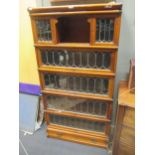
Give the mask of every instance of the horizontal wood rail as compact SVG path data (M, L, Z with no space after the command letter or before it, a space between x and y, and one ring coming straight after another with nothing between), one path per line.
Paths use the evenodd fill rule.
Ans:
M38 43L40 42L34 44L35 47L42 47L47 48L45 47L50 48L77 48L82 49L80 48L85 49L105 49L105 50L107 49L114 50L118 49L118 46L117 45L109 44L105 45L105 44L101 46L95 45L91 45L88 43L63 43L53 44L49 42L43 43Z
M94 69L95 70L91 69L85 69L77 68L77 66L75 70L75 68L67 67L69 68L63 67L58 67L54 66L48 67L48 66L46 67L40 67L38 70L42 72L49 72L65 74L80 75L92 76L99 77L115 77L115 73L112 73L111 71L107 71L100 69L96 69L98 70Z
M109 119L105 118L106 117L92 115L80 113L74 112L72 112L61 110L48 109L44 111L50 114L54 114L62 116L65 116L77 118L82 118L83 119L96 121L101 122L109 123L111 121Z
M107 15L112 14L120 14L121 12L121 10L108 10L104 11L89 11L85 12L87 11L83 11L73 12L74 11L70 12L56 12L42 13L34 13L30 14L30 16L34 17L38 17L47 16L45 17L50 16L55 16L64 15L62 16L69 15L87 15L91 14L89 15L96 14L94 15L101 14L109 14Z
M36 49L46 49L51 50L49 49L55 50L53 49L58 50L58 49L60 50L64 50L64 48L67 50L74 50L74 52L79 52L79 49L76 47L72 47L72 46L73 45L78 46L77 44L82 45L80 49L80 52L94 52L94 50L97 50L97 52L101 52L102 53L106 52L111 53L117 53L117 49L113 48L114 47L110 48L109 47L108 45L107 49L104 45L101 49L101 46L96 46L90 45L87 43L60 43L53 45L55 44L44 43L46 44L42 43L36 43L35 45ZM64 45L65 45L65 47L60 47ZM70 45L72 45L71 46L67 46ZM57 45L59 46L56 46ZM83 46L85 47L82 47Z
M101 4L90 4L74 5L69 5L65 6L67 5L59 6L54 6L38 8L33 8L29 7L28 10L30 14L34 13L45 12L55 12L60 11L58 12L73 11L79 11L83 10L87 11L98 10L121 10L122 8L122 4L120 3L103 3Z
M96 100L105 101L109 103L110 103L114 100L113 99L107 96L98 95L94 94L83 94L75 92L60 90L51 90L51 89L49 90L46 89L42 90L42 92L43 94L56 95L71 97L80 98L88 99L92 100L90 99Z

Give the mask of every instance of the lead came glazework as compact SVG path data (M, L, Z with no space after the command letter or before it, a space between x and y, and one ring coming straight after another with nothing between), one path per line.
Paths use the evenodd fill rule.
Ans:
M77 51L79 52L72 50L57 50L41 49L41 56L43 64L43 65L52 66L56 66L73 67L82 68L86 68L91 69L89 68L102 69L108 70L110 69L111 61L111 54L110 52L106 52L90 51L91 52L81 51L83 52Z
M90 77L83 77L77 76L63 75L48 73L46 73L44 74L45 88L52 89L59 89L71 91L81 92L86 93L90 93L102 95L106 95L108 94L108 90L109 80L108 78L104 78Z
M51 41L52 40L51 31L50 20L48 19L39 19L37 20L36 21L36 25L37 31L38 41L43 41L41 42L46 41Z
M71 98L67 97L59 96L55 96L51 95L46 97L47 107L50 109L52 109L64 111L69 111L79 113L94 115L106 117L107 104L105 102L101 101L97 101L82 99Z
M121 4L105 4L95 4L70 7L67 6L42 8L30 8L29 13L31 18L34 41L34 45L36 53L41 89L45 110L45 119L47 123L47 136L80 143L104 148L108 147L109 138L112 107L114 83L115 78L118 46L122 6Z
M50 123L53 124L64 126L66 126L74 128L84 129L85 130L89 130L97 132L102 132L104 131L105 123L101 122L91 121L83 119L77 118L73 118L65 116L61 116L52 114L49 114Z
M96 42L102 43L105 42L111 42L113 41L114 25L114 20L112 19L97 19L96 24Z

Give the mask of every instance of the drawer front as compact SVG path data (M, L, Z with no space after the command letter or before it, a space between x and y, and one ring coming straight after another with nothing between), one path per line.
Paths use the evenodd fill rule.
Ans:
M135 110L131 108L126 108L125 111L124 119L123 120L123 124L127 126L130 126L134 128L135 124Z
M95 132L104 133L104 132L106 128L106 123L104 122L100 122L92 120L89 120L78 118L66 116L64 116L53 114L48 114L48 115L49 124L53 125L51 124L67 127L78 129L91 131Z
M44 95L44 101L46 104L47 109L52 110L52 109L60 111L67 111L80 114L92 115L92 117L95 116L101 116L107 118L111 115L110 103L102 101L98 101L94 100L84 99L68 97L52 95Z
M81 144L86 144L99 147L106 148L107 148L107 138L100 137L96 137L88 135L78 133L71 131L69 131L64 128L63 130L58 128L55 128L51 126L51 128L48 127L47 129L47 133L49 137L61 139L70 141L74 142L83 143Z
M43 48L38 50L40 60L40 64L39 65L43 67L62 67L79 69L94 70L94 71L99 70L105 71L108 72L114 72L114 66L116 59L115 53L114 51L104 50L93 50L89 49L89 50L75 49L69 50L71 49L53 49Z
M110 97L112 96L113 85L114 79L112 78L102 77L104 78L98 77L93 77L74 75L69 75L52 73L48 73L42 72L41 74L44 88L50 90L64 90L70 92L84 93L89 94L93 94Z

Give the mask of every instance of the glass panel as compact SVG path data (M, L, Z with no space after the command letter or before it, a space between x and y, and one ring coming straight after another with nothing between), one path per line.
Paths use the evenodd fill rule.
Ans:
M42 62L44 65L59 66L71 67L86 68L106 69L108 70L110 69L111 61L111 53L107 52L100 52L96 51L92 52L83 51L83 52L78 51L62 50L56 50L42 49L41 52Z
M52 38L51 33L50 20L48 19L43 19L39 20L36 20L37 34L39 42L40 41L51 41Z
M112 19L97 19L96 26L96 42L111 42L113 41L114 25L114 20Z
M47 96L46 99L46 101L48 108L52 109L68 111L76 112L81 113L93 115L107 116L106 115L107 104L103 102L87 100L88 99L79 99L66 97L58 96Z
M53 124L55 124L65 126L76 128L82 129L95 131L98 132L103 132L105 127L105 123L102 122L98 122L86 120L78 118L73 118L66 116L61 116L49 114L50 123Z
M67 75L62 75L49 73L45 73L47 74L44 74L45 86L46 88L53 89L61 89L70 91L74 91L86 93L91 93L96 94L107 95L108 91L108 86L109 82L108 78L105 78L89 77L71 76Z

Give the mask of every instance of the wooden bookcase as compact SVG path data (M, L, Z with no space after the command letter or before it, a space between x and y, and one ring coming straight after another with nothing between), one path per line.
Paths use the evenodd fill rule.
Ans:
M109 4L102 4L77 5L67 6L56 6L44 8L28 8L31 20L38 67L39 74L45 110L45 116L47 124L47 136L99 147L107 148L109 138L111 114L113 97L113 93L116 69L118 47L122 5L117 3Z

